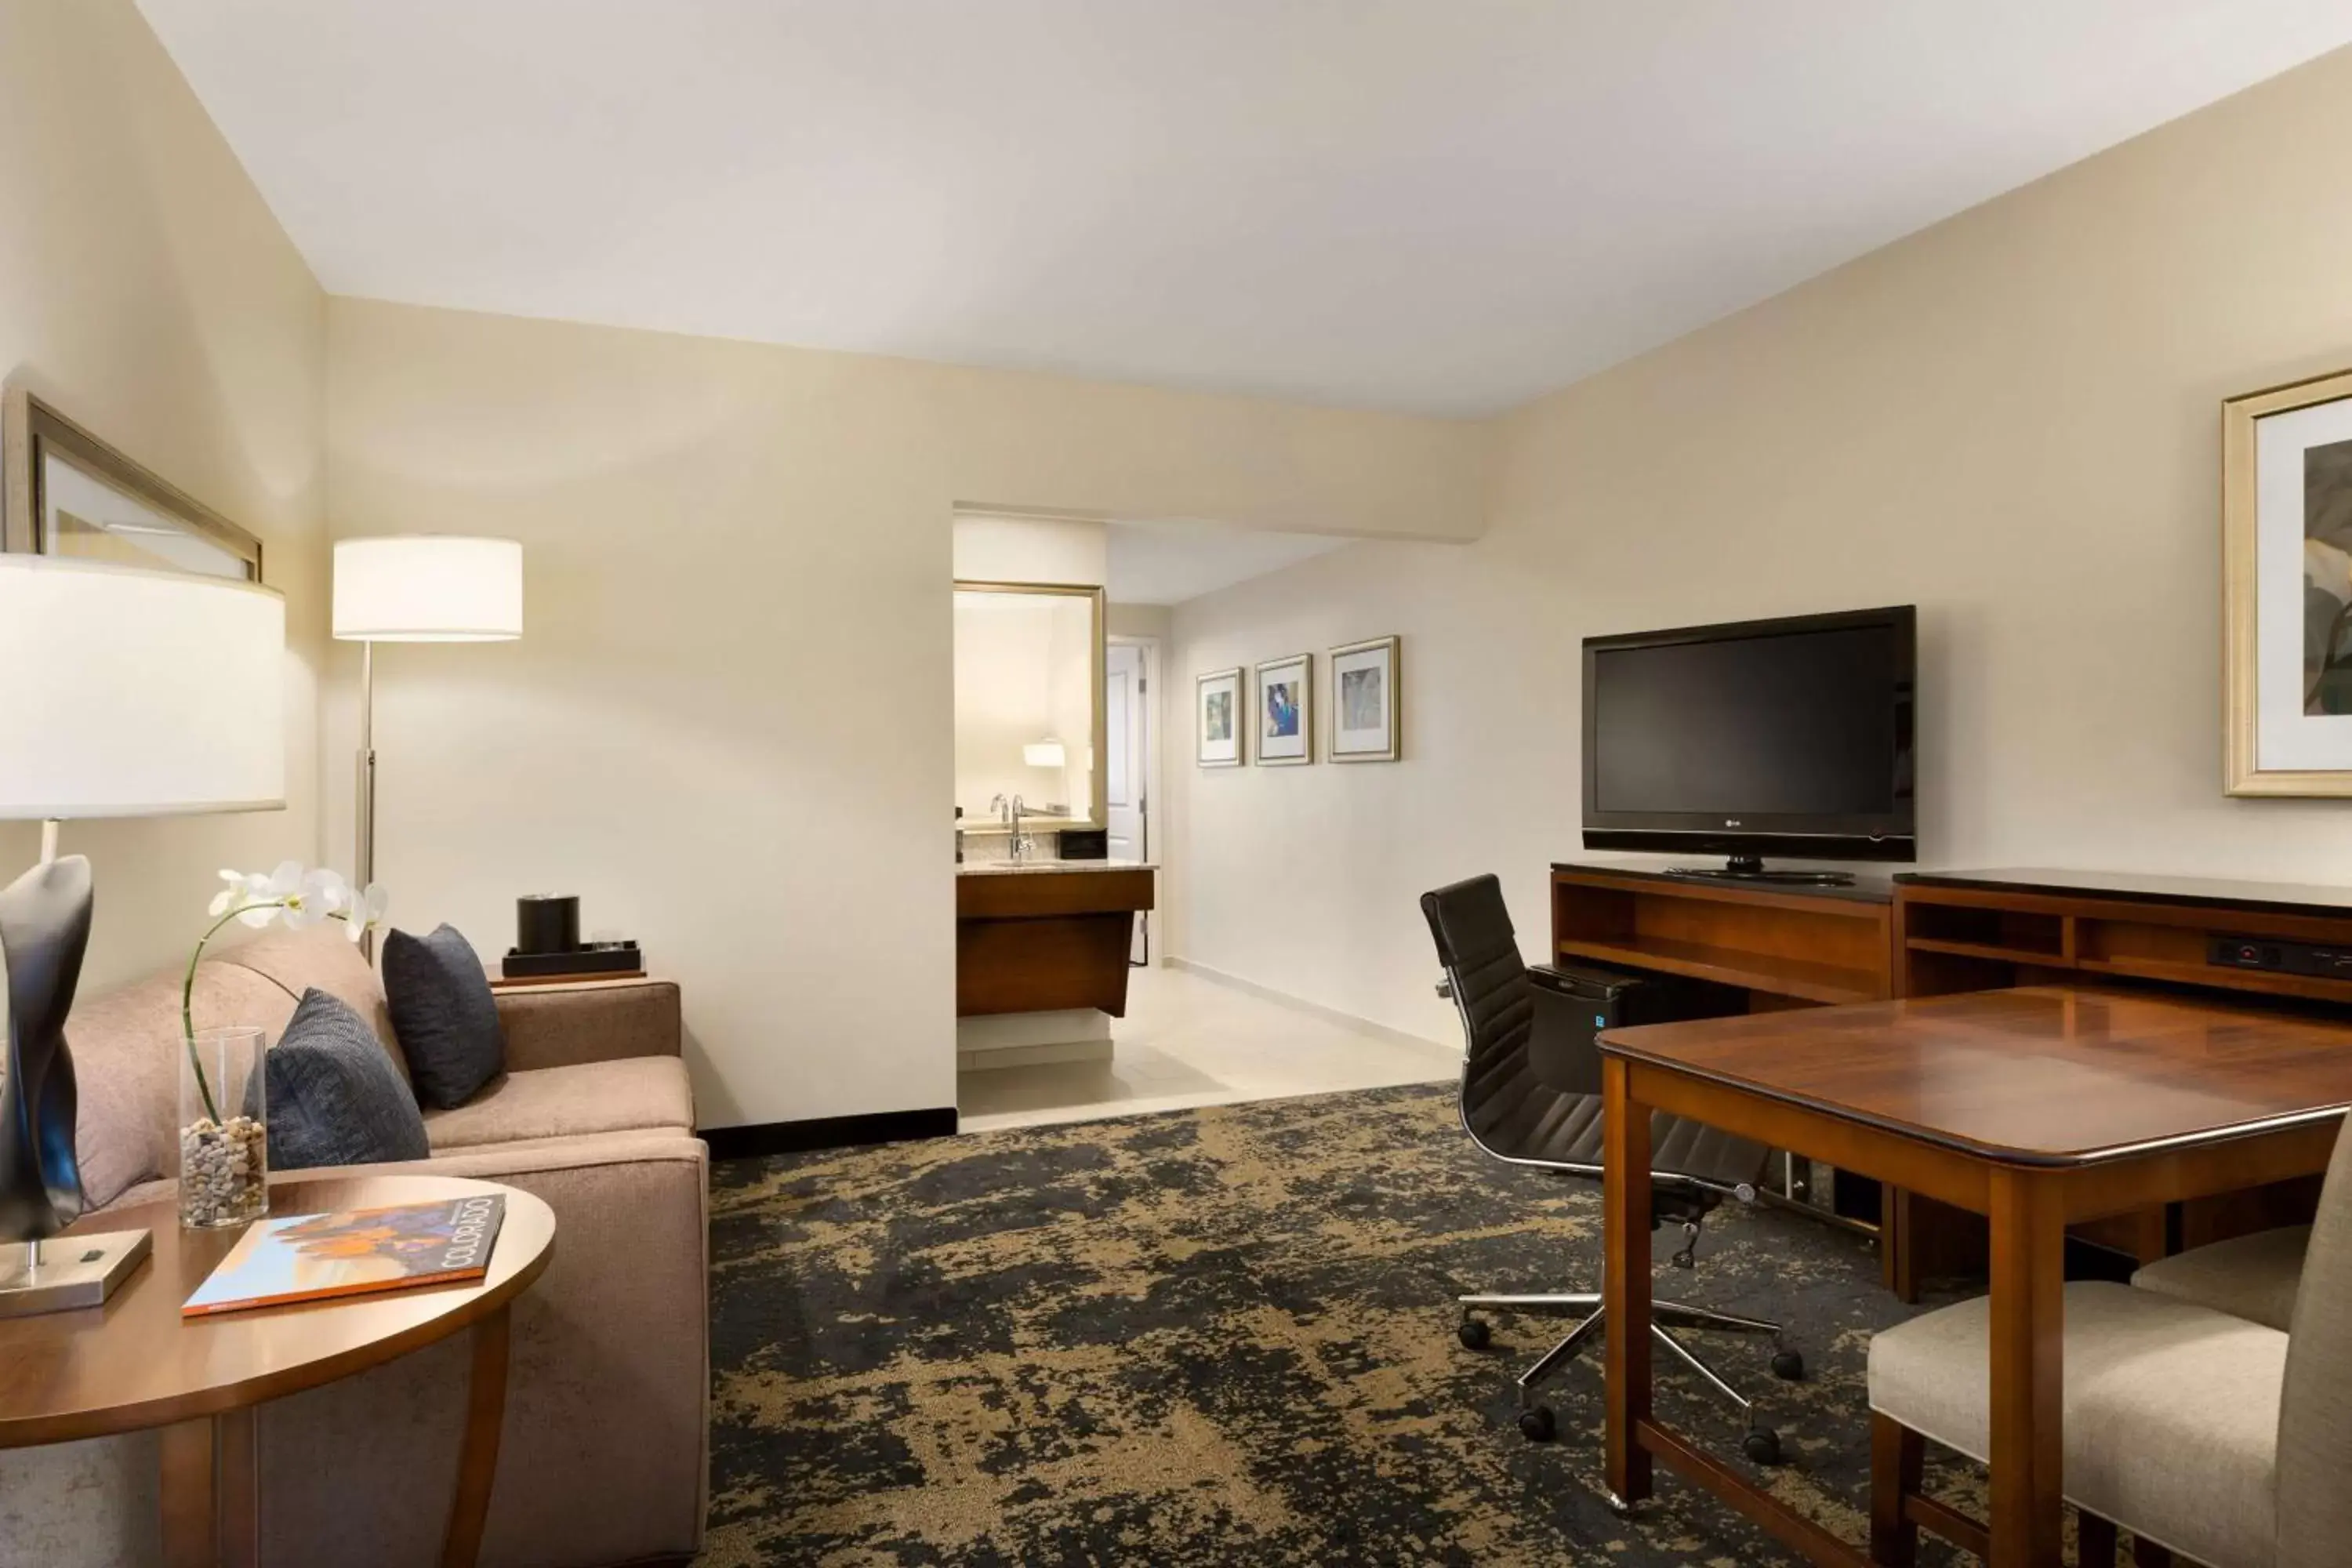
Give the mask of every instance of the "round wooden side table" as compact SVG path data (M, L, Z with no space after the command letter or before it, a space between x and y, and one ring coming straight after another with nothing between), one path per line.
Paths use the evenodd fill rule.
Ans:
M242 1227L215 1232L183 1231L172 1202L90 1215L47 1245L61 1251L76 1232L149 1228L152 1252L104 1307L0 1321L0 1448L38 1446L160 1427L163 1538L168 1568L247 1568L259 1558L256 1405L355 1374L466 1331L472 1348L466 1429L442 1561L446 1568L468 1568L477 1561L495 1475L506 1392L510 1305L548 1267L556 1228L551 1209L533 1194L484 1182L425 1174L272 1181L272 1216L418 1203L497 1193L508 1201L485 1279L184 1320L180 1308L243 1233Z

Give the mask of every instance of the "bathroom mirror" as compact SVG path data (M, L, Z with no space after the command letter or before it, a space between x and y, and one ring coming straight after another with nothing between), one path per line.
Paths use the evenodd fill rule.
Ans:
M956 803L966 832L1003 832L1009 825L999 801L1023 800L1024 822L1043 830L1102 826L1107 819L1103 773L1097 762L1106 752L1103 593L1098 587L958 582L954 593Z

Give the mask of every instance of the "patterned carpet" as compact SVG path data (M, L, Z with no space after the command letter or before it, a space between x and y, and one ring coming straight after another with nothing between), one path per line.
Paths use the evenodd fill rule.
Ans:
M772 1564L1780 1564L1792 1559L1723 1508L1662 1473L1657 1496L1631 1521L1613 1515L1600 1489L1598 1363L1570 1366L1551 1388L1562 1439L1532 1447L1516 1431L1513 1374L1562 1331L1545 1320L1500 1321L1488 1352L1462 1349L1447 1299L1458 1289L1585 1289L1599 1277L1598 1185L1496 1163L1476 1153L1455 1122L1451 1088L1412 1087L725 1164L713 1171L714 1431L709 1568ZM1762 1342L1707 1335L1721 1371L1768 1405L1790 1462L1768 1473L1778 1494L1853 1542L1866 1535L1867 1451L1862 1383L1867 1333L1903 1317L1858 1239L1783 1213L1727 1210L1711 1220L1696 1274L1661 1268L1662 1294L1795 1322L1810 1380L1776 1383ZM1660 1410L1739 1465L1737 1423L1677 1372L1661 1367ZM1982 1514L1967 1476L1946 1476L1941 1489Z

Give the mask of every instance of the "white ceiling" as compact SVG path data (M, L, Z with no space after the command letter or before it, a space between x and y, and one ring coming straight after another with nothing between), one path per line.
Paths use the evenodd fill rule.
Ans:
M141 5L328 289L390 300L1431 412L1486 413L1579 378L1943 217L2352 39L2346 0L140 0Z
M1108 600L1123 604L1173 605L1354 543L1349 538L1242 529L1185 521L1108 523Z

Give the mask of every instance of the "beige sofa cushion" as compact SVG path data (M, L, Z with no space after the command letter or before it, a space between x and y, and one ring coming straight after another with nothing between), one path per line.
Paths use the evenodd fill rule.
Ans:
M2110 1282L2085 1282L2065 1287L2063 1490L2078 1505L2213 1568L2246 1568L2271 1563L2275 1538L2274 1478L2288 1335L2251 1321ZM1868 1387L1872 1408L1970 1458L1985 1461L1989 1445L1988 1302L1980 1298L1929 1313L1874 1336L1869 1348Z
M2289 1331L2312 1227L2305 1226L2267 1230L2195 1248L2140 1268L2131 1279L2133 1287L2254 1321L2282 1331Z
M77 1004L65 1028L78 1081L77 1140L86 1198L92 1208L112 1203L128 1186L173 1173L182 1040L179 973L163 974ZM192 1003L197 1027L258 1025L275 1040L296 1005L280 986L242 968L208 963L199 970Z
M693 1130L691 1086L682 1059L650 1056L509 1073L495 1080L469 1102L454 1110L425 1111L425 1131L435 1152L524 1141L623 1131Z
M339 922L331 922L301 932L275 929L217 955L220 963L243 968L274 982L297 1004L305 990L316 987L341 1000L368 1023L405 1081L409 1076L408 1066L397 1045L382 984L373 967L343 932Z

